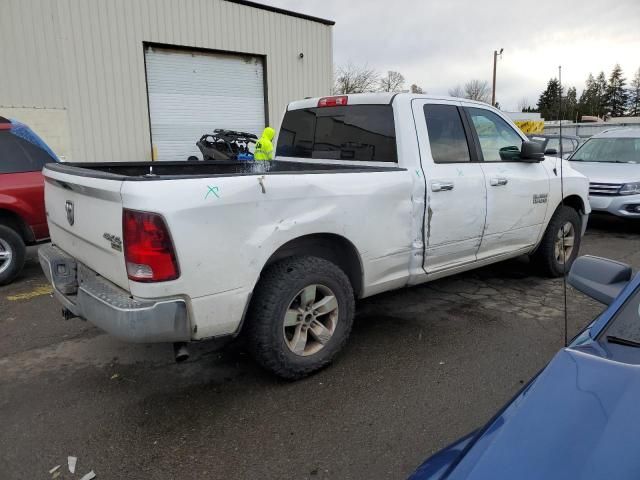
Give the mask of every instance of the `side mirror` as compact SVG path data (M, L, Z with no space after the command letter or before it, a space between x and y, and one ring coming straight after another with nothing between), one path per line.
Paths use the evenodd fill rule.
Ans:
M517 146L506 146L508 147L503 147L499 149L499 155L502 161L519 161L521 155L520 151Z
M558 154L558 150L554 148L548 148L550 149L546 149L544 152L545 155L556 155Z
M533 163L540 162L544 160L544 154L542 145L536 142L528 141L523 141L521 148L520 157L520 161L525 162Z
M568 283L576 289L598 301L607 305L611 304L632 278L633 273L631 267L625 264L604 258L586 255L580 257L575 260L568 276Z

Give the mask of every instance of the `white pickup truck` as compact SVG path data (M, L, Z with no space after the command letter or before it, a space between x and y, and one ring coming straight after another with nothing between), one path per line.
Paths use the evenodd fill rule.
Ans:
M558 158L544 157L538 145L529 141L502 112L481 103L452 98L404 94L363 94L300 100L289 104L277 138L276 160L269 162L169 162L49 164L45 167L47 212L52 244L39 250L41 264L67 317L82 317L124 341L181 343L216 337L243 335L256 359L275 374L294 380L328 364L345 343L353 322L355 300L398 288L411 286L524 254L531 255L546 273L560 276L576 258L589 213L588 180Z

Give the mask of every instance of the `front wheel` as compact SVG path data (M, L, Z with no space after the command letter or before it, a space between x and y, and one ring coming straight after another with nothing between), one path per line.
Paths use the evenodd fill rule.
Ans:
M569 271L574 261L578 254L581 242L581 220L577 211L571 207L563 206L558 209L551 218L541 242L537 250L534 255L534 260L544 273L552 277L558 277Z
M352 326L354 313L354 295L349 279L341 269L329 261L315 257L291 257L271 265L262 275L256 287L248 314L245 335L254 358L265 368L283 378L293 380L301 378L328 365L345 344Z

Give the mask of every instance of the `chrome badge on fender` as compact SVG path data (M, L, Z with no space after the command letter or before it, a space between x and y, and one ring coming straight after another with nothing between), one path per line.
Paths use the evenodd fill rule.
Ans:
M548 194L546 193L543 193L539 194L534 194L533 197L533 204L538 204L547 203Z

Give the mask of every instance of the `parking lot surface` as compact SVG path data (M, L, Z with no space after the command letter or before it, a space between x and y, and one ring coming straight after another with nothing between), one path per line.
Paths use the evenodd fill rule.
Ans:
M344 352L330 368L295 384L278 380L258 368L237 343L218 350L212 342L199 344L186 364L174 364L171 345L133 345L121 343L79 319L64 321L39 268L34 249L22 276L12 285L0 288L0 478L50 478L49 469L63 463L61 478L78 478L93 469L99 479L235 478L314 479L402 479L411 473L428 455L486 422L530 377L543 367L563 344L563 281L540 277L526 259L518 259L423 285L360 301L352 336ZM592 218L581 252L616 259L640 268L640 225L605 217ZM584 327L603 307L570 289L568 295L569 337ZM66 471L67 455L79 457L75 476Z

